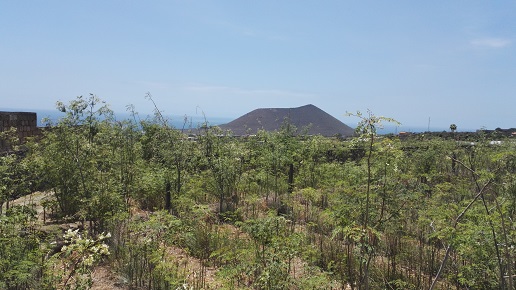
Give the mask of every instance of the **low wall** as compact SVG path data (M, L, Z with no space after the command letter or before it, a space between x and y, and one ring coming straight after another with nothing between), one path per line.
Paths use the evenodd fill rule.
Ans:
M26 137L38 136L41 134L40 130L37 126L37 114L32 112L6 112L0 111L0 132L6 131L13 127L15 127L21 142L24 142ZM9 145L7 141L8 140L0 139L0 151L4 151L9 149Z

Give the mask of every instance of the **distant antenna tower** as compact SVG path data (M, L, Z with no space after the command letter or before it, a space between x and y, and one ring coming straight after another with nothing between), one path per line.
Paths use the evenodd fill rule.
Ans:
M429 116L428 121L428 125L427 132L430 132L430 122L431 120Z

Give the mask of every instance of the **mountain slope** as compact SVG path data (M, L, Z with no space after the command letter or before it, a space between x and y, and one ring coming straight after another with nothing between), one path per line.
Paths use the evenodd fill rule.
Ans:
M262 129L266 131L273 131L280 130L283 123L288 119L292 125L297 127L298 131L309 127L307 134L312 135L332 136L339 135L346 137L351 136L355 133L353 129L314 105L310 104L296 108L263 108L254 110L226 124L218 126L225 130L230 130L236 135L255 134L258 130Z

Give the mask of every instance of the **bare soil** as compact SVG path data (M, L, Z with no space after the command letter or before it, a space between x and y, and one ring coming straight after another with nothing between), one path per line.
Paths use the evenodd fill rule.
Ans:
M23 206L23 205L31 207L36 211L40 220L43 221L43 212L44 210L42 205L41 205L44 200L50 198L53 194L54 193L46 192L34 192L34 193L24 196L10 202L9 205L10 206L18 205ZM7 204L6 203L2 205L2 211L5 211L6 209Z
M99 266L95 268L92 277L93 281L92 290L114 289L118 289L123 290L129 289L129 287L122 278L118 276L114 273L106 266Z

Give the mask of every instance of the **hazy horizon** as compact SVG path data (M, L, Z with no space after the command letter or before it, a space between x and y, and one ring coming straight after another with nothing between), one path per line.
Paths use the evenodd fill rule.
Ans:
M204 116L201 111L200 113L195 115L187 115L169 114L164 111L161 111L164 115L174 127L179 128L183 127L185 115L188 119L186 128L190 126L194 128L201 124L206 120L210 125L221 125L229 122L248 113L247 111L236 117L231 117L214 115L210 116ZM432 126L431 121L429 126L414 126L403 124L399 126L393 125L388 123L384 125L384 128L379 130L380 134L398 133L403 131L416 133L429 131L432 132L436 132L449 131L449 127L444 127ZM37 113L38 122L38 126L44 126L41 119L48 117L53 121L56 121L65 114L56 109L52 110L46 109L2 108L0 106L0 111L17 112L33 112ZM352 117L341 117L333 116L345 124L355 129L356 125L357 124L353 123L356 119ZM135 108L141 120L153 118L155 112L138 112L137 108ZM131 118L131 114L126 111L118 112L114 111L115 116L119 119L126 119ZM499 127L489 128L462 128L458 127L457 132L473 132L480 129L495 129Z

